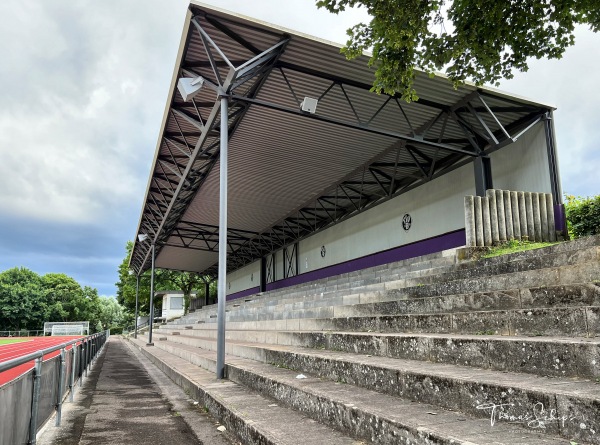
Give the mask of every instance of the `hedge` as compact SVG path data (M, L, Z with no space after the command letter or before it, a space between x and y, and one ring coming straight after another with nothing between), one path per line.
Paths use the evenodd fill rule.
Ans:
M566 195L566 201L565 205L568 228L571 236L575 238L592 235L600 234L600 195L585 198L581 197L576 197L572 195Z

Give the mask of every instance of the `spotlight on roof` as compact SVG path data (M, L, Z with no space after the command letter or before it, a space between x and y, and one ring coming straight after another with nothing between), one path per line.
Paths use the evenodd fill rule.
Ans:
M306 96L301 104L301 107L302 111L307 112L313 115L316 111L318 100L313 98L307 97Z
M196 78L180 78L178 81L178 89L180 94L185 102L187 102L197 95L201 89L204 83L204 79L200 76Z
M147 238L148 240L148 235L146 234L139 234L138 237L138 241L140 242L144 242Z

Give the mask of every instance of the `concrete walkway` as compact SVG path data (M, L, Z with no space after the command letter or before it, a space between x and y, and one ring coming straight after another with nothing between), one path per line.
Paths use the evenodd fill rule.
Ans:
M219 424L209 416L148 360L123 339L112 336L103 352L94 364L82 387L76 386L74 403L64 402L62 427L54 427L54 419L50 420L38 438L38 445L76 445L101 444L122 445L150 444L154 445L171 444L185 445L192 444L229 445L236 443L230 435L217 431Z

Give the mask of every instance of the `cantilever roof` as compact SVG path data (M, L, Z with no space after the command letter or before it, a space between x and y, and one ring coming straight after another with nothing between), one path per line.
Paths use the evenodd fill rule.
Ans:
M271 252L446 173L480 155L502 148L527 128L545 117L552 107L490 89L467 84L456 89L444 78L418 74L415 85L421 99L409 105L395 97L370 93L374 73L367 65L367 56L349 62L340 54L339 45L194 2L190 5L137 232L148 234L157 246L156 267L216 274L218 239L219 167L219 100L216 92L205 85L218 85L229 95L229 243L228 266L231 271ZM179 77L201 77L207 81L193 101L185 102L175 87ZM135 242L130 266L138 272L150 268L149 242ZM305 97L319 99L315 115L301 111L300 104Z

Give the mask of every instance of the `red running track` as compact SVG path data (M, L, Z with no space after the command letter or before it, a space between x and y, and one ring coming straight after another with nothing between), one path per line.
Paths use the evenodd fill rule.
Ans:
M16 358L59 345L81 337L79 336L51 336L49 337L26 337L26 341L8 344L4 345L0 345L0 363ZM25 373L34 367L34 362L33 360L24 364L0 373L0 387ZM44 355L43 359L46 361L60 354L60 349L51 353ZM71 345L66 348L70 349Z

